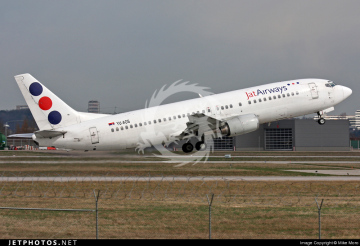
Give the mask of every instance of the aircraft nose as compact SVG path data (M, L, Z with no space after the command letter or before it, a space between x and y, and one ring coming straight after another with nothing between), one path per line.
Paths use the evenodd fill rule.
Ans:
M347 98L352 94L352 90L350 88L343 86L343 91L344 99Z

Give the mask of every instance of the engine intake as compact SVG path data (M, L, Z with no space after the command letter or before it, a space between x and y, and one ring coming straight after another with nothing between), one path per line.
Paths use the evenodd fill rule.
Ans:
M234 136L243 134L251 132L257 130L259 127L259 120L257 116L253 114L245 114L247 115L242 115L228 120L225 123L222 127L220 127L221 134L224 136Z

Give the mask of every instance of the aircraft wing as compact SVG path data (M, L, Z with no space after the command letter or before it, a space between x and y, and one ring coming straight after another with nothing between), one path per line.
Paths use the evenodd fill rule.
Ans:
M212 117L206 115L202 113L196 113L198 114L190 115L188 116L189 120L186 124L187 126L185 130L181 132L181 134L177 136L180 139L185 139L190 138L196 136L201 136L206 132L215 132L219 131L219 127L221 124L223 122Z

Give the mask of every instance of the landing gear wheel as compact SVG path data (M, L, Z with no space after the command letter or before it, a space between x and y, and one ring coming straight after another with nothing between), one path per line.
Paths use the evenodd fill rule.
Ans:
M194 146L190 143L186 143L184 144L183 144L182 148L183 152L188 153L192 152L194 148Z
M195 148L197 151L201 151L205 150L207 146L206 145L204 142L200 141L195 144Z
M326 121L324 118L320 118L318 121L318 122L320 125L324 125Z

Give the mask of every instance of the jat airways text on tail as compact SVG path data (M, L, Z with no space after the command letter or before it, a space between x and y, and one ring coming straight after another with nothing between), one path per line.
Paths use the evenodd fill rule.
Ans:
M169 104L112 115L78 112L64 102L30 74L15 75L15 79L29 107L40 130L31 134L32 139L41 146L80 150L114 150L137 147L140 142L148 141L153 145L168 144L177 140L197 139L195 146L189 141L185 141L181 148L185 152L190 152L194 149L203 150L207 148L205 139L209 132L215 137L240 135L257 130L260 124L317 112L319 116L318 124L324 124L325 120L321 117L323 113L332 111L334 106L347 98L352 94L352 90L344 86L338 85L331 81L322 79L302 79L280 82L222 93Z

